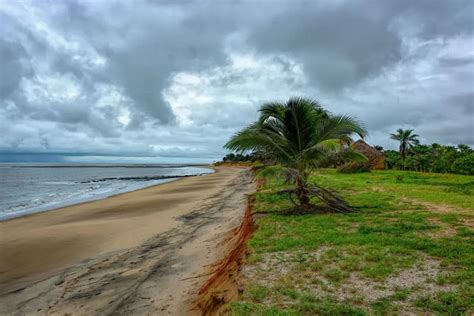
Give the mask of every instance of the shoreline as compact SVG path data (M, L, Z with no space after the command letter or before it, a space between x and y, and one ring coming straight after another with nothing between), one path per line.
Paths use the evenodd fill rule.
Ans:
M247 202L246 194L253 193L254 188L248 169L240 168L218 167L215 173L197 177L190 177L99 200L0 222L3 236L0 245L3 255L0 264L0 275L2 287L0 294L0 314L15 311L22 313L64 313L73 311L76 315L101 314L111 311L132 312L138 314L154 313L161 311L180 314L191 305L197 290L206 277L201 275L206 268L221 259L225 254L223 242L241 223ZM153 298L144 305L143 297Z
M183 178L203 176L204 175L216 172L215 167L208 165L205 166L201 165L200 168L210 169L214 171L207 173L202 173L191 175L163 177L149 180L150 181L159 181L161 182L138 187L129 187L123 190L119 190L114 192L98 194L88 197L80 197L60 202L61 201L46 203L37 207L33 207L23 210L4 213L0 213L0 222L4 222L10 220L40 213L52 211L67 207L98 201L123 194L137 191L164 184L177 181ZM50 167L52 166L38 166L34 168L68 168L72 166ZM101 178L100 181L91 181L91 183L96 183L102 181ZM18 167L21 168L27 168L25 167ZM141 166L136 168L142 168ZM31 168L31 166L27 167Z

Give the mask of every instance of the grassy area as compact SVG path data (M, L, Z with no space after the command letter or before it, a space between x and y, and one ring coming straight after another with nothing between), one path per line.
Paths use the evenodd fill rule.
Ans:
M359 210L355 214L285 215L283 211L292 206L286 197L275 193L285 186L275 179L267 179L265 186L257 195L254 211L258 229L249 242L250 254L243 269L242 286L244 290L239 300L230 305L233 315L363 315L430 314L465 315L474 313L474 177L446 174L435 174L395 171L384 171L361 174L339 174L331 169L312 174L310 180L337 190Z

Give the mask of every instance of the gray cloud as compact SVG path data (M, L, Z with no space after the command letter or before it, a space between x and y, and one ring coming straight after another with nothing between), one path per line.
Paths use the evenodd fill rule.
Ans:
M283 100L295 94L319 98L333 112L351 113L363 120L370 129L372 142L392 146L386 135L398 127L415 128L427 142L472 143L474 96L473 1L342 1L286 1L264 2L166 1L28 2L24 3L4 2L0 3L0 57L1 65L0 88L0 119L8 124L0 125L0 152L30 153L72 153L94 156L187 157L218 157L223 153L221 146L232 133L255 118L259 103L276 99Z
M68 20L74 20L73 24L78 27L70 31L86 32L87 37L99 54L105 57L108 63L105 69L107 80L123 87L127 95L135 101L135 106L145 114L149 115L161 123L172 123L173 115L169 107L161 98L161 92L166 87L168 79L173 72L188 69L198 69L212 65L224 59L222 48L223 40L229 28L217 19L208 20L205 16L200 17L201 11L199 6L188 4L184 7L173 5L168 6L157 3L134 3L129 5L122 3L110 3L104 7L80 10L81 14L70 13ZM132 113L132 126L139 126L143 115ZM103 18L104 11L114 12L113 16ZM84 30L84 25L90 26Z
M0 98L4 99L9 97L15 90L18 86L23 74L26 72L22 64L22 60L25 56L25 52L22 46L17 43L11 43L4 40L0 40L0 58L6 64L2 68L2 75L0 81Z
M389 29L385 12L379 15L374 15L372 10L361 10L361 2L351 2L342 6L331 6L324 8L314 1L314 7L304 5L285 8L270 20L258 25L255 31L251 32L250 42L261 50L268 51L279 51L304 61L305 69L322 88L341 88L356 81L379 72L383 66L388 65L400 59L400 40L394 32Z

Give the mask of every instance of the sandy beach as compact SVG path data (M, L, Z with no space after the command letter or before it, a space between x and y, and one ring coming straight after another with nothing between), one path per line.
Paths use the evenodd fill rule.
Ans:
M96 315L113 314L140 315L144 314L177 315L198 313L189 309L195 292L205 280L211 266L226 254L225 240L240 223L247 203L246 195L253 192L254 187L248 169L219 167L214 174L192 177L92 202L81 204L1 222L0 251L0 314L49 314Z

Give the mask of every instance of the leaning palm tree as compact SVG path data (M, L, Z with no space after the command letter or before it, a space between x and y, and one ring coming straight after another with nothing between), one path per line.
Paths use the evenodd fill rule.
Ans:
M418 139L419 135L415 134L412 134L413 130L413 129L404 130L402 129L398 129L393 135L392 133L390 138L396 140L400 142L399 151L400 154L402 158L402 161L405 161L406 155L409 149L419 144L419 140Z
M344 211L352 210L341 198L329 191L317 186L309 187L307 181L310 170L317 167L327 156L352 142L351 135L356 134L363 138L367 133L364 127L356 120L350 116L344 115L332 115L325 110L314 100L303 98L291 98L285 103L274 102L261 105L259 119L233 136L225 145L227 149L241 152L250 151L264 153L270 156L281 165L287 180L295 184L295 190L286 190L292 201L291 194L295 194L298 200L300 209L307 211L312 207L309 196L313 194L322 200L333 210ZM353 152L353 158L365 159L363 155Z

